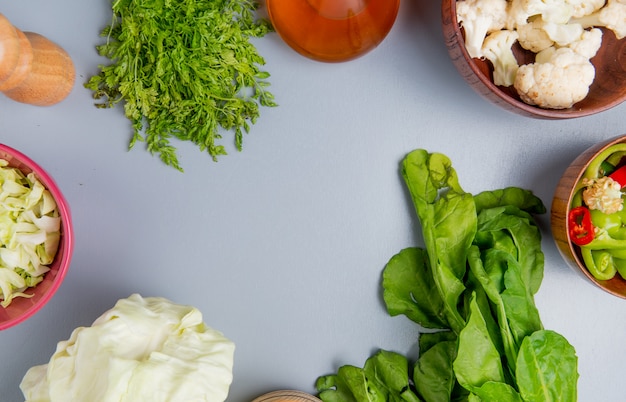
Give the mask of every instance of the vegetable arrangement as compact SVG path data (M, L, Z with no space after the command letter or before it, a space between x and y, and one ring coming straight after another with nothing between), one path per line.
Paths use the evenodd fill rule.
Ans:
M623 190L626 185L626 144L617 144L609 147L597 156L589 165L581 177L575 189L568 215L568 228L570 240L578 247L585 266L594 277L599 280L608 280L618 275L626 279L626 212L623 207L624 203L624 194Z
M273 95L269 92L268 73L258 67L266 63L249 39L263 36L273 29L267 19L254 19L258 3L254 0L115 0L112 5L113 22L101 32L107 43L97 47L99 54L113 61L109 66L100 66L101 72L89 79L85 87L94 91L94 98L102 101L97 107L112 107L123 100L125 116L132 122L133 133L129 148L140 142L145 142L150 153L157 154L164 163L183 172L171 138L193 142L203 151L208 152L214 160L228 152L218 143L222 136L221 131L234 131L236 149L242 150L243 136L260 115L259 106L276 107Z
M150 297L144 298L136 293L129 297L118 301L113 308L103 314L89 327L80 327L75 329L68 340L59 342L56 350L47 364L32 367L26 373L20 385L26 402L91 402L98 401L121 402L179 402L200 401L223 402L227 397L232 379L234 344L221 333L206 326L203 322L201 312L194 307L175 304L164 298Z
M395 352L381 350L366 360L363 368L347 365L340 367L337 373L319 377L316 384L319 396L324 402L417 401L512 401L561 402L576 401L578 376L575 350L564 337L543 327L534 299L542 281L544 257L541 248L541 235L532 215L546 212L543 203L529 191L514 187L472 195L462 190L450 160L444 155L417 149L406 156L402 166L402 173L421 223L425 248L415 247L404 249L390 259L383 272L384 301L390 316L404 315L429 331L419 335L419 358L412 366L407 357Z
M626 0L556 0L458 0L456 4L457 18L464 30L466 50L472 58L487 58L493 66L493 83L499 86L509 87L513 86L523 102L549 109L568 109L586 97L595 78L595 68L591 61L601 46L603 34L602 28L612 31L618 39L626 38ZM512 51L515 44L526 50L535 54L534 62L520 65Z
M60 215L55 201L51 194L33 173L26 175L18 169L9 167L6 160L0 158L0 294L2 307L7 307L15 297L32 297L24 292L41 282L57 252L60 238Z

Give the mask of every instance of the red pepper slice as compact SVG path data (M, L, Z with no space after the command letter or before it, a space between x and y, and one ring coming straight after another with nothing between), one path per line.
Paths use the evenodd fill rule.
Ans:
M571 241L577 245L582 246L590 243L594 238L594 228L591 219L590 211L585 206L579 206L570 210L568 216L568 221L569 233Z
M624 165L617 169L609 175L609 177L619 183L622 188L626 186L626 165Z

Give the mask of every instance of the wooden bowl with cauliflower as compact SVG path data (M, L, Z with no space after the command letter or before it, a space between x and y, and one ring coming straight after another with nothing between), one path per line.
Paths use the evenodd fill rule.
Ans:
M445 42L454 65L469 85L484 98L507 110L524 116L548 119L560 119L581 117L601 112L616 106L626 100L626 0L443 0L442 5L442 22Z
M626 209L623 202L626 197L626 136L619 136L598 143L584 151L567 167L556 188L551 208L551 229L557 248L567 263L587 280L605 291L618 297L626 299Z

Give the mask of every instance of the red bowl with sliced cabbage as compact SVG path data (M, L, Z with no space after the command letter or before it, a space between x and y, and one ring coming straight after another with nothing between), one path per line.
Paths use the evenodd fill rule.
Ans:
M0 144L0 178L2 184L0 198L0 331L15 326L30 318L38 312L50 301L61 285L67 273L72 257L74 244L72 220L69 206L62 192L52 177L39 165L23 153L6 145Z

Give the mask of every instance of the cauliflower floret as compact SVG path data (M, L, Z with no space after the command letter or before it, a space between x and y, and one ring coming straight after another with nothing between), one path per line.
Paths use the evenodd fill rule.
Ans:
M529 21L525 24L518 25L516 29L519 34L519 42L522 47L535 53L537 53L551 46L557 45L562 47L567 45L580 39L584 31L583 27L579 24L559 23L544 21L540 15L530 17Z
M591 14L601 8L605 5L605 0L566 0L566 2L572 6L572 17L577 18L587 15Z
M626 38L626 0L608 0L605 6L591 14L578 18L574 18L569 22L580 23L584 28L597 27L605 27L613 31L618 39Z
M483 43L482 52L486 58L490 60L494 68L493 75L493 83L500 86L509 86L513 85L519 65L513 53L512 48L513 44L517 41L518 35L517 31L501 30L489 34Z
M523 65L519 67L514 84L516 90L523 101L531 105L536 105L543 108L558 109L565 109L571 107L577 102L585 98L595 77L595 68L587 58L577 53L569 47L557 48L551 47L537 54L535 63Z
M572 49L577 53L589 59L594 57L601 46L603 34L601 30L597 28L593 28L589 30L584 30L580 38L577 40L569 44L568 47Z
M527 24L531 17L540 15L544 21L560 24L565 24L572 18L573 8L566 0L510 0L509 11L509 17L507 21L507 29L517 28L522 25Z
M598 210L606 214L610 214L623 210L623 202L621 190L621 186L618 182L607 176L596 179L583 179L582 184L587 187L583 191L583 199L588 208L594 210Z
M533 52L537 53L549 47L553 46L554 42L543 28L545 23L541 17L542 16L534 16L529 19L528 23L519 25L517 26L516 30L519 36L518 41L523 48Z
M551 22L546 22L543 26L543 30L547 33L548 37L553 41L555 45L563 47L563 46L567 46L571 43L580 39L584 31L583 27L579 24L573 23L562 24Z
M507 0L465 0L456 2L456 7L457 19L463 28L465 35L465 46L470 56L474 58L482 58L481 50L484 39L490 33L504 28L507 18L507 8L508 4Z

